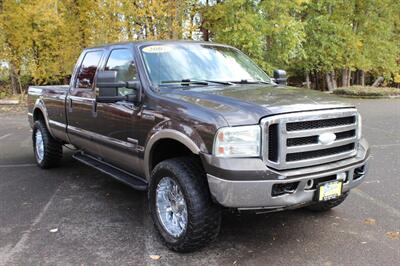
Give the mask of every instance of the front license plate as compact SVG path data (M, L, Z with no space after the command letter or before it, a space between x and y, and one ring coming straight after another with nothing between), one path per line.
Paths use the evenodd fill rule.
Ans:
M319 188L318 192L319 190L318 200L321 201L325 201L337 198L338 197L342 194L342 189L343 185L342 181L330 181L332 182L328 182L320 184Z

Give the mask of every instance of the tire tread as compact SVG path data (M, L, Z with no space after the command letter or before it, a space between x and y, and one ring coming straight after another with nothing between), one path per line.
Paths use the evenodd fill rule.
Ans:
M178 180L185 184L180 184L186 195L187 206L192 206L193 211L188 213L190 216L187 227L188 233L186 233L182 240L172 243L166 240L161 233L161 238L165 245L172 250L179 252L188 252L196 250L207 245L216 239L220 230L221 218L220 208L213 203L211 199L205 172L196 158L180 157L166 160L158 164L153 171L153 176L161 169L167 169L173 172L178 176L185 180ZM158 219L151 209L153 220ZM160 230L156 223L156 229Z
M36 157L35 140L35 134L37 130L40 130L42 134L44 145L44 156L42 161L37 163L41 168L46 169L52 168L58 165L59 161L61 160L63 155L62 145L63 144L53 138L47 128L45 124L42 120L37 120L34 124L32 133L33 147L35 155Z

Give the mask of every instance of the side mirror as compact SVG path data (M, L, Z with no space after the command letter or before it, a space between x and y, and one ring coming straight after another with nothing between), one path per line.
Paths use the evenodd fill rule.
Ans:
M138 80L126 81L117 81L117 71L113 70L109 71L100 71L97 73L96 86L96 102L111 103L126 100L126 101L135 102L140 98L140 83ZM123 96L119 95L118 88L125 88L132 89L136 92L133 94Z
M285 70L274 70L273 74L275 83L279 84L280 85L286 86L287 85L287 81L286 72Z

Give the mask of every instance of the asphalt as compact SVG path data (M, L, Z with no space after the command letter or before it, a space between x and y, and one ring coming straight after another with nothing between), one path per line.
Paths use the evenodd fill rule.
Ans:
M201 251L183 255L171 252L162 245L154 231L147 210L146 194L129 188L94 170L78 163L71 158L72 151L65 151L61 167L50 170L42 170L35 166L32 151L31 134L26 115L22 113L0 113L0 265L204 265L396 265L400 263L400 239L396 234L400 229L400 99L384 100L347 100L355 103L363 116L364 133L372 147L369 175L363 184L352 192L344 203L328 213L318 214L302 210L257 215L224 213L221 234L216 242ZM161 256L156 261L149 255Z

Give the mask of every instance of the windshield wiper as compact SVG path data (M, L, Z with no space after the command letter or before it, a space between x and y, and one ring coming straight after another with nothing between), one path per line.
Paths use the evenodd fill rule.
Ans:
M200 81L188 79L184 79L180 80L173 80L161 81L161 84L176 84L185 85L187 86L192 84L199 85L208 85L208 82L206 81Z
M209 85L209 83L221 84L222 85L233 85L234 83L228 81L224 81L206 80L199 80L187 79L184 79L180 80L173 80L161 81L161 84L178 84L186 86L188 86L192 84L197 85Z
M251 80L243 79L239 81L228 81L235 84L271 84L270 82L259 80Z
M234 83L229 81L225 81L209 80L205 80L206 82L218 84L225 85L234 85Z

